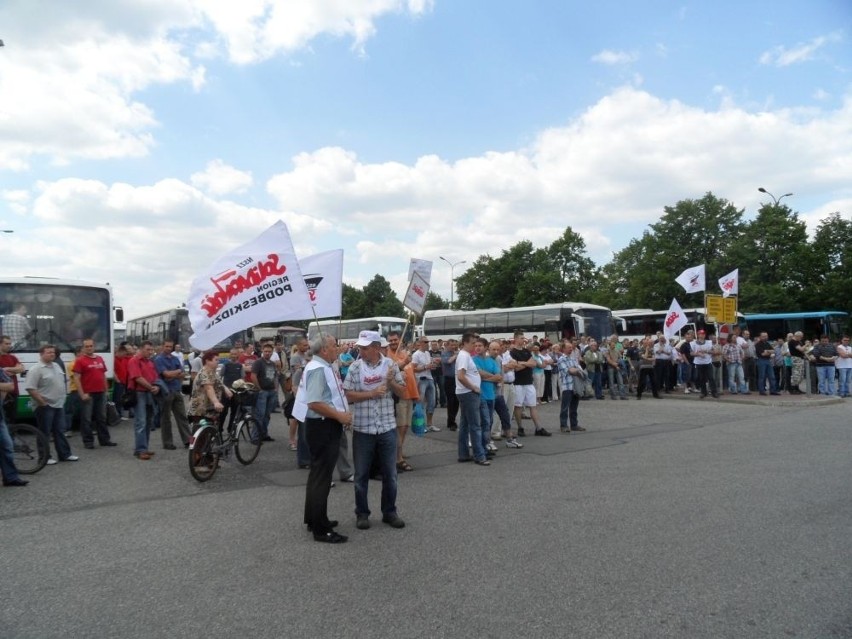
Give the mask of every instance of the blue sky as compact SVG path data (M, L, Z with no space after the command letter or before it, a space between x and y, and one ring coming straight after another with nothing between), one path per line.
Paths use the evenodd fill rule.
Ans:
M752 214L764 199L756 187L797 195L785 201L813 226L831 212L852 213L852 7L849 2L621 2L366 0L300 2L201 0L6 0L0 11L0 185L0 227L16 230L5 241L2 274L76 277L111 282L130 317L185 302L191 280L219 255L284 218L300 255L341 247L346 250L344 281L359 287L380 272L402 293L411 256L436 261L432 288L448 297L449 271L437 256L472 262L483 253L495 254L523 239L546 246L569 224L585 238L591 256L599 265L660 217L665 206L712 191Z

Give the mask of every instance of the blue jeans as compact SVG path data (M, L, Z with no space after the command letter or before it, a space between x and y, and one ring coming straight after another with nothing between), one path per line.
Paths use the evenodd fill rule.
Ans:
M491 441L491 429L493 425L493 417L495 404L495 400L482 399L480 395L480 418L483 448Z
M748 393L748 387L745 381L744 369L741 362L729 362L727 365L729 389L731 393L737 393L738 387L740 393Z
M65 415L64 406L60 408L56 408L49 406L38 406L35 411L37 423L39 428L46 437L49 445L52 433L58 460L66 460L72 453L70 446L65 436Z
M20 479L19 475L14 463L14 453L13 442L9 433L5 420L2 415L2 411L0 411L0 473L4 482L11 482Z
M559 414L560 424L560 429L564 429L569 428L574 429L578 428L578 416L577 412L580 399L578 395L573 392L573 390L563 389L561 399L560 416Z
M764 358L757 359L758 385L758 391L761 393L766 393L765 388L766 380L769 379L769 384L770 392L774 393L778 393L778 388L771 360ZM833 375L834 367L825 367L830 369Z
M603 376L602 372L599 368L595 368L597 369L589 375L591 379L595 395L596 398L601 399L604 397L603 393L602 382Z
M150 392L146 392L136 391L137 400L134 409L134 454L138 454L143 452L147 452L150 433L153 422L155 405L154 399Z
M837 370L839 377L839 387L838 392L840 396L845 397L849 396L849 392L850 380L852 380L852 368L838 368Z
M468 440L472 446L475 461L483 461L487 458L482 442L482 430L480 418L480 400L479 393L471 392L457 394L460 411L460 421L458 431L458 460L470 460Z
M396 455L397 447L397 431L393 429L384 433L376 435L353 431L353 460L355 468L354 490L355 490L355 515L369 515L370 511L368 503L368 489L370 478L370 471L373 459L377 458L382 478L381 511L384 517L393 516L396 512L397 482Z
M834 384L835 370L835 366L832 365L828 366L816 366L818 381L819 393L825 395L833 395L835 388Z
M503 433L508 434L511 432L511 417L510 412L502 393L498 392L495 398L495 410L500 420Z
M435 385L431 376L427 379L418 379L418 392L422 403L427 414L432 415L435 409Z
M259 425L262 438L268 436L268 428L275 400L277 396L277 388L270 390L263 390L259 391L256 403L256 417Z
M607 370L611 398L616 400L616 394L621 397L626 397L627 393L627 389L620 368L616 368L609 366Z

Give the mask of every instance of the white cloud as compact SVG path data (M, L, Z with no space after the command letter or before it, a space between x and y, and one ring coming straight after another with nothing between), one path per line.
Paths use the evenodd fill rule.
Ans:
M782 67L807 61L814 59L818 51L827 44L842 41L842 36L838 33L831 34L817 37L806 43L800 43L789 49L783 46L777 46L761 54L759 62L764 65L771 65Z
M391 11L420 15L431 9L430 0L313 0L309 2L279 2L271 0L120 0L84 2L9 0L0 5L0 18L5 45L0 56L0 170L25 171L34 157L47 156L56 164L66 164L75 158L104 159L144 156L151 151L158 122L155 112L137 97L141 91L158 84L185 83L198 92L204 87L207 72L202 62L219 53L234 63L253 63L301 49L320 34L352 38L354 50L360 51L375 32L375 20Z
M229 0L199 0L198 7L223 40L231 61L242 64L252 63L303 48L318 35L323 33L352 39L354 50L363 53L365 43L375 32L375 20L386 13L406 11L413 15L419 15L431 10L432 0L350 0L344 3L337 0L314 0L310 2L276 2L272 0L244 0L240 2Z
M621 51L604 50L592 56L591 61L607 65L623 65L632 63L638 60L638 54Z
M24 231L5 257L17 272L113 281L130 316L181 303L193 277L217 256L261 232L279 218L288 223L299 255L340 247L346 249L345 281L361 286L376 273L384 274L402 294L410 256L435 260L434 291L448 297L450 269L436 259L440 255L469 262L455 269L457 276L484 252L495 256L524 238L546 247L569 225L585 239L590 256L600 265L662 214L663 207L710 191L754 211L763 197L755 189L762 184L800 193L822 193L829 204L804 208L803 217L819 219L835 209L849 215L848 175L852 174L852 96L835 110L764 110L752 113L728 101L718 110L701 109L625 86L602 99L565 125L541 131L527 148L478 155L452 162L427 154L412 162L363 162L354 150L332 146L298 154L288 169L272 177L265 186L279 206L264 210L221 199L200 189L215 171L202 172L193 185L173 178L142 186L71 178L39 183L34 192L5 191L2 200L18 204L32 220L33 231ZM27 267L39 255L39 273ZM68 250L87 246L97 247L96 251Z
M253 180L251 173L242 171L224 163L221 159L216 159L209 162L203 172L194 173L191 177L191 183L195 186L204 190L213 195L223 195L231 193L242 193L252 186Z
M547 245L569 225L583 236L593 259L602 264L647 224L658 220L663 208L685 198L699 197L709 190L742 206L758 204L756 188L770 175L775 183L799 190L811 184L817 191L843 187L852 173L852 97L834 112L785 110L749 112L726 100L719 110L711 111L660 98L633 88L621 88L598 102L567 126L543 130L528 148L502 153L492 152L451 163L435 156L422 156L414 164L361 162L354 151L332 146L294 157L292 170L271 177L266 187L277 200L299 212L330 221L338 231L347 230L356 235L357 262L385 274L410 256L433 257L449 253L471 261L486 251L494 255L524 238L540 246ZM436 286L449 288L448 277L436 276Z

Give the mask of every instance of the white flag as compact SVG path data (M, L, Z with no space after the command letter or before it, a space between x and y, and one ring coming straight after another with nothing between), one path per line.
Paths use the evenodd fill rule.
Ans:
M693 293L705 290L705 264L699 266L688 268L674 280L685 289L686 293Z
M409 269L408 278L411 282L414 273L416 272L420 274L427 285L431 285L431 273L433 265L432 261L414 258L411 258Z
M255 239L237 248L219 259L192 283L187 304L189 318L193 331L190 341L193 347L201 350L208 349L236 332L261 323L309 318L313 315L308 291L297 260L286 224L279 220Z
M723 297L727 297L731 295L738 295L738 269L735 270L719 279L718 283L723 293Z
M670 308L664 320L664 336L668 339L677 334L688 322L685 314L676 299L677 298L673 298Z
M417 271L413 272L411 280L403 302L404 306L417 315L422 315L428 293L430 288L429 285Z
M336 249L307 257L299 260L300 266L317 318L338 317L342 315L342 289L343 249ZM290 318L293 319L314 319L312 314L302 318Z

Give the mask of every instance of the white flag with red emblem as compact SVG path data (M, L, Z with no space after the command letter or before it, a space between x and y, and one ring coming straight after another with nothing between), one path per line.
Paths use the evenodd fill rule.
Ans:
M680 329L684 327L687 323L687 317L675 297L673 299L670 308L664 320L664 336L668 339L679 333Z
M294 251L286 224L279 220L255 239L240 246L218 259L192 283L187 303L188 315L193 331L190 342L193 347L202 350L209 349L234 333L261 323L309 318L313 316L312 306L307 287Z
M705 264L699 266L688 268L674 280L685 289L686 293L693 293L705 290Z
M723 297L727 297L731 295L738 295L738 269L737 269L719 279L719 285L723 293Z
M301 270L313 305L316 318L340 317L342 313L342 291L343 249L337 249L313 255L299 260ZM313 319L314 315L310 314L303 317L292 319Z

